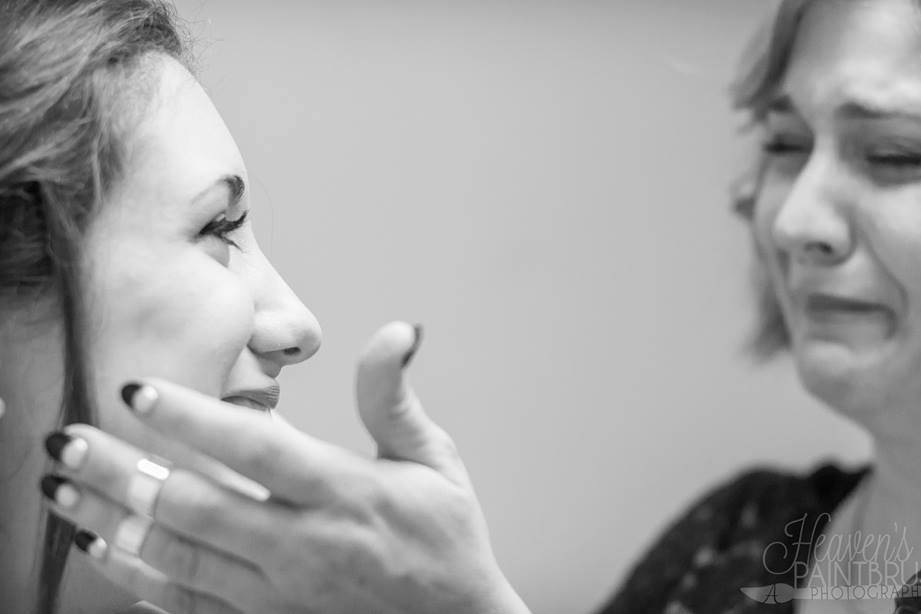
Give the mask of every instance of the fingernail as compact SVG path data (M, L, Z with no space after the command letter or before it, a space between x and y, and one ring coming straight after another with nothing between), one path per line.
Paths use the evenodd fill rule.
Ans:
M99 559L104 558L107 548L106 542L93 533L85 530L80 529L76 534L74 538L74 542L78 549L94 558Z
M71 469L78 469L82 464L88 450L88 444L83 438L75 437L63 432L59 431L51 434L45 439L45 446L48 453L53 459L61 463Z
M414 332L414 340L411 346L407 351L403 358L401 367L405 368L413 358L422 340L423 332L423 327L420 323L413 326Z
M75 506L79 499L79 493L75 487L65 478L54 475L45 475L42 479L40 484L43 494L49 499L53 501L60 506L66 508L71 508Z
M158 396L157 392L153 387L131 382L122 387L121 394L122 398L128 407L141 414L149 413L158 400Z

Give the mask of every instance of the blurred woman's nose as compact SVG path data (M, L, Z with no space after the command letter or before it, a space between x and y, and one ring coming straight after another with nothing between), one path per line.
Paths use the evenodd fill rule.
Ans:
M853 250L854 239L850 219L848 179L847 171L838 167L836 161L827 157L813 156L797 176L774 218L771 227L771 237L775 246L792 260L801 264L832 265L847 259Z
M250 349L261 357L283 366L297 363L307 359L320 348L322 337L321 328L316 318L291 289L270 264L266 261L266 269L257 292L254 332L250 344Z

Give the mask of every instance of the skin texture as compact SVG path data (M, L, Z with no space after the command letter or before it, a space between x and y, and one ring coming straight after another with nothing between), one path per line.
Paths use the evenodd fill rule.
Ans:
M764 138L771 160L756 207L753 229L792 337L792 354L802 383L812 394L867 429L876 443L876 470L865 486L844 507L839 519L866 504L866 513L857 515L847 527L834 520L829 532L848 532L857 528L875 535L892 534L894 543L905 526L915 551L905 570L913 571L921 550L921 483L916 476L921 463L921 325L921 42L917 4L910 0L835 0L813 4L800 28L790 64L774 109L764 123ZM863 313L809 311L808 295L819 292L865 301L880 307Z
M263 257L247 224L230 237L240 248L201 233L218 215L238 220L249 202L230 205L226 176L247 177L238 150L203 90L177 62L162 59L155 67L157 97L129 139L127 171L89 231L85 251L89 273L86 285L93 320L89 334L99 425L69 425L65 431L86 445L82 463L50 465L40 449L43 436L54 427L59 397L61 339L54 319L28 330L4 320L2 394L17 418L0 421L3 467L16 467L5 480L0 515L9 552L34 553L40 505L36 483L45 470L69 480L70 498L43 501L49 509L112 544L100 558L73 553L62 597L65 612L120 613L142 599L174 614L264 614L380 612L407 614L524 614L528 610L503 576L490 547L486 522L453 440L427 416L404 376L407 359L418 348L420 329L395 321L375 333L357 364L356 393L359 414L379 449L373 460L320 441L258 411L219 401L237 390L267 386L284 366L306 359L320 347L318 324ZM161 485L152 511L153 525L137 554L117 549L118 528L131 510L128 494L140 460L153 455L168 460L173 470ZM34 580L34 561L6 557L3 594L20 591L15 611L28 611L21 597ZM138 381L152 388L157 399L149 413L132 412L120 398L122 385ZM272 499L253 501L232 490L241 475L266 486ZM16 355L29 357L30 363L16 364Z
M88 350L94 369L92 389L97 398L100 426L115 436L150 451L205 472L214 471L214 463L164 437L147 430L118 402L120 386L140 373L159 376L218 398L233 390L268 386L284 366L305 360L319 348L321 335L316 319L287 286L260 251L248 222L231 236L240 250L213 236L197 235L216 216L238 219L251 204L245 195L239 205L228 207L230 190L219 181L228 174L246 179L246 169L234 141L205 92L185 69L173 60L155 58L153 71L155 95L139 125L130 132L125 177L116 185L85 240L89 275L86 286L93 319ZM0 426L2 548L19 556L4 558L0 594L20 594L35 581L37 570L34 559L40 503L37 481L48 465L39 443L54 427L60 402L59 387L62 369L61 332L53 316L29 326L24 312L5 319L0 347L0 393L10 407ZM63 597L74 611L115 612L136 601L88 570L85 560L73 558ZM286 348L298 348L297 353L284 353Z

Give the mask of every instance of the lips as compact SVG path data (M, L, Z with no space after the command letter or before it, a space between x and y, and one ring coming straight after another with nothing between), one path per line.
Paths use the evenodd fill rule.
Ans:
M269 413L273 410L268 406L245 397L239 396L230 396L224 398L223 401L229 403L266 413Z
M897 318L893 309L884 304L846 297L821 293L808 294L803 303L803 312L806 318L808 329L816 333L824 330L823 334L831 332L836 339L838 335L845 334L850 337L868 335L868 339L876 339L880 333L887 337L892 334L896 325Z
M222 400L229 403L267 413L271 413L277 405L280 397L280 387L277 382L263 388L242 390L238 389L230 391Z
M806 309L810 312L816 313L837 312L848 312L856 314L867 314L881 311L888 312L892 310L882 304L825 294L816 293L808 296L806 303Z

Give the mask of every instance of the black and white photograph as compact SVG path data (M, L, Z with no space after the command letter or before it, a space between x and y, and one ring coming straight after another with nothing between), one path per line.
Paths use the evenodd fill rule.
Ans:
M0 0L0 614L921 614L921 0Z

